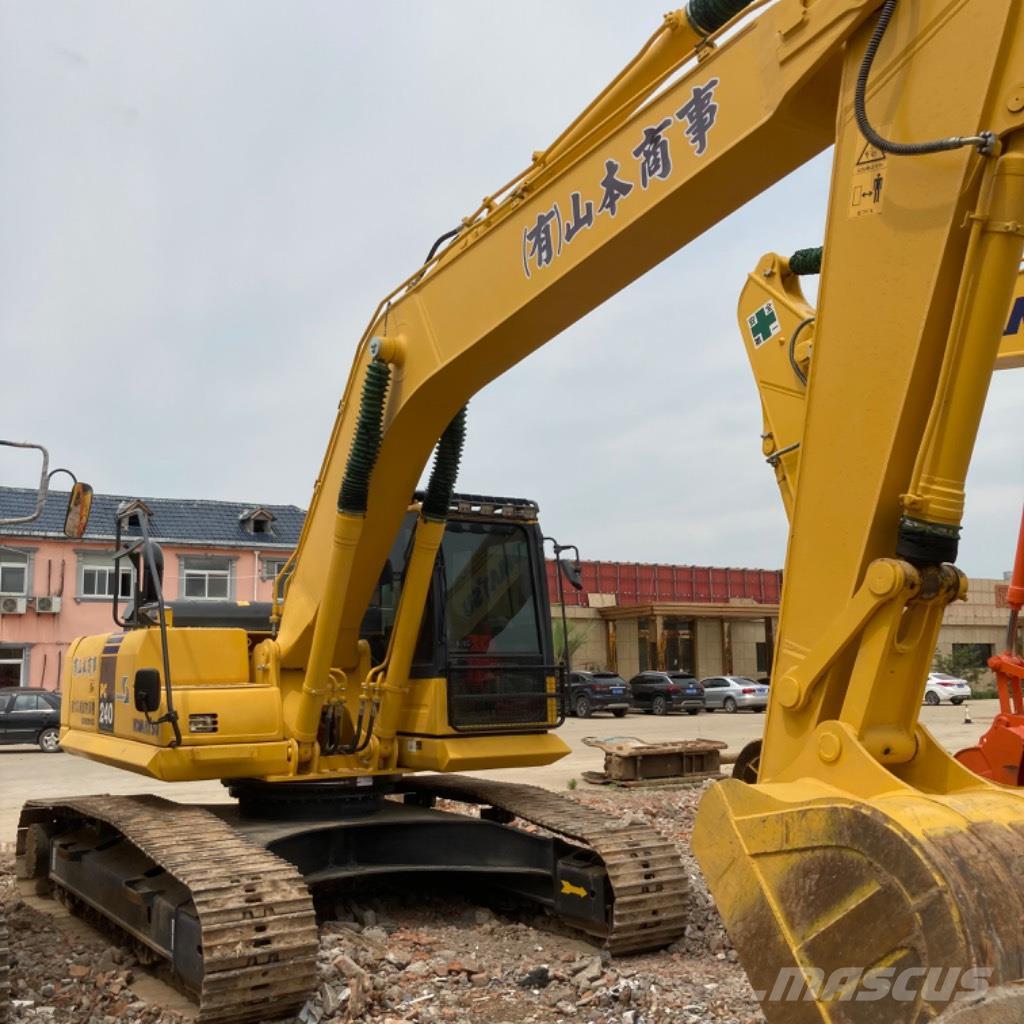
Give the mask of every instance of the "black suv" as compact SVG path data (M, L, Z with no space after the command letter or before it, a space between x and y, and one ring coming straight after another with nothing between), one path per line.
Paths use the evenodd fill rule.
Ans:
M699 681L694 677L684 673L647 671L639 674L629 681L633 694L633 707L658 715L664 715L672 710L681 709L694 716L705 707L704 691Z
M59 751L61 698L59 694L41 689L19 688L0 688L0 744L37 744L46 754Z
M628 684L618 675L609 671L572 671L569 677L569 708L576 717L587 718L596 710L610 710L615 717L624 717L631 706L631 693Z

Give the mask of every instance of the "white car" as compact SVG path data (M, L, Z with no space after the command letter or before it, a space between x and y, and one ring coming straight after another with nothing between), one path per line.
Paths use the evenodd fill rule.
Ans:
M971 688L965 680L951 675L939 672L931 672L928 676L924 696L924 703L931 705L937 705L947 701L954 705L959 705L972 696Z

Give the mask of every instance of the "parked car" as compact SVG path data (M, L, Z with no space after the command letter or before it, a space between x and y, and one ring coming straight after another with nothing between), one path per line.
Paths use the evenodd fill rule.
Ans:
M609 671L572 671L569 677L569 710L578 718L589 718L594 711L603 710L610 711L616 717L624 717L630 708L632 695L629 685L616 673Z
M720 708L728 713L733 713L744 709L762 713L767 708L769 688L747 677L737 676L716 676L700 680L704 690L705 707L709 712Z
M937 705L945 701L955 705L961 705L964 701L972 696L972 691L966 680L942 672L931 672L928 676L924 694L924 703L931 705Z
M704 691L696 677L684 673L647 671L634 676L629 683L633 696L633 707L658 715L663 715L672 710L684 710L695 716L704 706Z
M59 751L61 697L54 692L40 689L11 687L0 689L0 744L37 744L46 754Z

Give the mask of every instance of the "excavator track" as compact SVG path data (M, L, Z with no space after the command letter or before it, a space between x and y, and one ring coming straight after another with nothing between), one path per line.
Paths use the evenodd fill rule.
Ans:
M23 808L19 830L19 859L25 857L24 832L35 823L54 830L55 835L68 826L101 824L113 829L162 870L188 888L201 929L203 972L199 991L189 991L198 1002L200 1024L244 1024L296 1014L315 987L318 937L312 901L303 879L291 865L246 839L211 813L151 796L125 797L102 796L54 801L31 801Z
M533 786L497 782L466 777L433 775L404 778L401 788L421 794L468 803L491 806L548 831L590 847L603 861L614 897L610 930L594 933L614 955L636 953L666 947L682 936L688 920L690 885L686 870L676 845L645 824L625 823L560 795Z

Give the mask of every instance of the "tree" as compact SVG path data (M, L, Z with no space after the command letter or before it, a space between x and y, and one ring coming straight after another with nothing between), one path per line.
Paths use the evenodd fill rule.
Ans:
M934 670L959 678L965 679L972 687L978 687L982 674L986 671L987 665L978 665L978 654L972 645L961 645L955 645L949 655L936 653L933 664Z
M568 655L570 660L583 645L586 641L586 637L578 627L571 622L567 623L567 631L563 630L563 623L560 616L553 616L552 622L553 645L556 658L564 661L566 657L565 650L568 645Z

